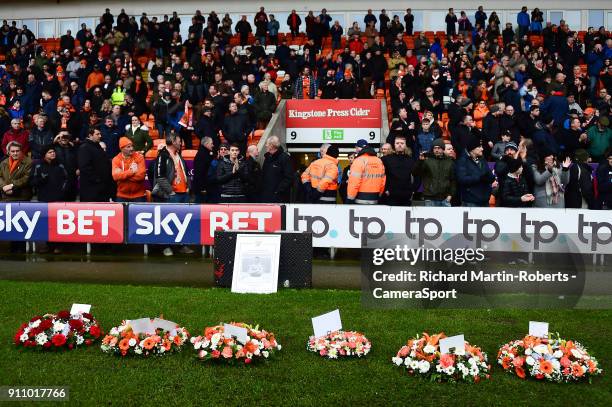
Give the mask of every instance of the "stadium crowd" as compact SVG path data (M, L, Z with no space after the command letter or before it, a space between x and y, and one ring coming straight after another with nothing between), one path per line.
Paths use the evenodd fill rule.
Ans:
M293 10L286 20L291 33L279 33L279 22L261 6L252 23L244 16L238 21L197 11L190 22L182 22L176 12L162 19L130 16L123 11L116 17L107 8L96 27L82 26L75 36L69 31L59 39L59 49L48 49L27 28L5 21L0 29L0 52L5 58L0 70L0 116L1 152L6 156L0 164L1 201L37 201L198 202L303 202L336 203L338 191L344 203L410 205L416 197L433 206L488 206L493 195L497 206L612 209L612 132L610 125L612 78L612 37L602 26L580 35L563 21L558 25L544 22L542 11L521 9L515 26L509 22L502 30L498 15L479 8L474 17L448 9L446 34L433 37L414 32L414 16L409 8L404 16L366 13L364 33L356 22L346 30L323 9L319 15L309 12L304 19ZM281 99L347 99L372 98L387 95L392 119L386 141L378 151L360 139L346 169L339 168L337 146L321 145L320 158L300 171L277 137L268 137L264 160L258 160L259 150L248 142L253 131L264 129ZM192 180L181 152L196 147ZM189 24L188 39L179 35L181 24ZM304 46L292 46L299 37Z

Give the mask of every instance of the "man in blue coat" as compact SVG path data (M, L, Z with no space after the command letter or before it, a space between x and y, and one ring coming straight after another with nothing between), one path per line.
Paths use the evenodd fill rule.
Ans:
M478 139L472 139L467 145L465 150L461 154L456 163L455 170L459 194L461 200L462 206L469 207L484 207L488 206L489 201L495 179L493 174L483 156L483 148Z
M522 11L518 13L517 18L517 22L519 29L519 37L520 39L525 35L527 34L529 29L530 23L530 17L527 11L527 7L523 6L521 10Z

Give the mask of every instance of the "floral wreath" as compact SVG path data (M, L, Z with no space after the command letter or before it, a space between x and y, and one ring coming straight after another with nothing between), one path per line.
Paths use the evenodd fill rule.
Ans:
M203 335L191 338L190 340L197 353L197 357L202 361L216 360L226 362L242 362L245 364L249 364L259 359L268 359L276 352L282 349L281 345L277 341L274 334L259 328L259 325L254 327L245 323L240 323L232 322L230 324L247 330L247 341L243 344L236 337L224 335L224 324L205 328Z
M436 382L456 382L460 381L473 382L478 382L482 379L489 379L491 366L487 363L487 355L478 347L471 345L466 341L464 349L456 349L450 354L440 354L439 340L447 336L443 333L432 335L424 333L408 340L406 345L401 347L392 361L395 365L405 368L409 375L420 376Z
M530 377L540 380L555 382L565 382L590 381L593 376L601 375L603 371L599 367L598 361L588 353L586 348L578 342L563 339L557 335L549 339L527 335L522 339L512 341L501 346L498 352L497 360L504 370L523 379Z
M347 331L340 330L331 332L324 336L317 337L313 336L310 337L307 344L307 350L318 354L329 359L334 359L350 357L361 357L367 355L371 349L371 343L362 333L354 331Z
M119 326L112 328L102 341L101 350L106 353L111 353L122 356L133 355L141 355L146 356L153 355L162 356L169 353L179 352L189 337L188 331L183 327L177 326L172 331L157 328L154 334L138 333L133 332L129 322L124 320Z
M72 315L66 310L62 310L55 314L46 314L42 316L36 316L32 318L27 322L22 324L14 337L15 346L27 348L36 348L44 350L53 350L66 349L71 350L80 346L90 346L102 336L102 331L96 319L89 313L80 313Z

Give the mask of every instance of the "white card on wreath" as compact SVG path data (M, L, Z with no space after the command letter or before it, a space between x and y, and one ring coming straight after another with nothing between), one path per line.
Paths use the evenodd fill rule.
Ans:
M548 338L549 328L549 323L545 322L531 321L529 323L529 335L541 338Z
M155 334L156 329L153 323L150 318L141 318L139 319L130 321L130 326L135 334L141 334L139 333L150 334Z
M237 341L243 344L243 345L247 343L248 339L248 332L246 328L240 327L234 325L228 324L224 324L224 337L235 337Z
M164 330L165 331L171 332L176 329L177 325L175 322L166 320L164 319L156 318L153 320L153 324L155 328L159 328Z
M315 337L319 337L324 336L331 332L337 331L342 329L342 326L339 309L334 310L334 311L312 318L312 322L314 334Z
M70 313L72 315L76 315L85 313L89 313L91 309L91 305L89 304L82 304L74 303L71 308Z
M463 334L457 335L445 338L440 339L439 343L440 349L441 354L446 354L455 353L450 351L452 350L461 349L465 349L465 341L464 336Z

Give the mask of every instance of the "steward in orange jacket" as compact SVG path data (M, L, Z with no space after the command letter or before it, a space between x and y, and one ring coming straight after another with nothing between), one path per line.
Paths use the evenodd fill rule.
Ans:
M355 203L356 204L377 204L380 197L384 190L386 179L385 172L385 168L380 158L376 157L376 152L370 147L366 147L360 152L351 165L349 175L347 193L347 204Z
M121 137L119 144L121 151L112 161L112 176L117 184L117 194L118 202L145 202L145 189L144 182L146 170L145 160L142 154L138 152L134 152L134 148L131 140L126 137Z
M312 203L336 203L336 197L338 186L338 159L339 151L336 146L332 145L328 147L326 154L322 158L312 162L308 168L304 172L301 177L302 182L306 188L307 194L307 202Z

